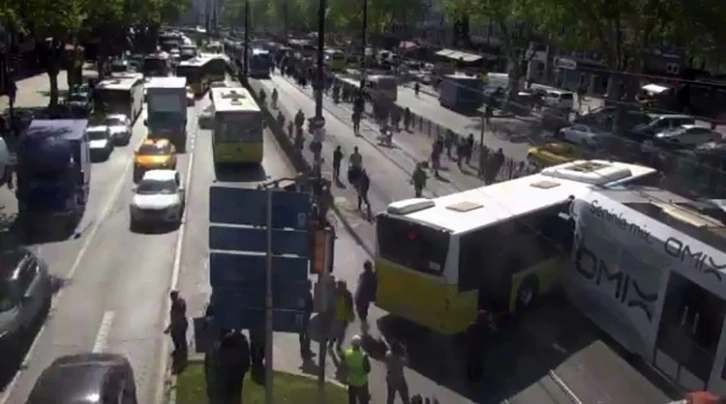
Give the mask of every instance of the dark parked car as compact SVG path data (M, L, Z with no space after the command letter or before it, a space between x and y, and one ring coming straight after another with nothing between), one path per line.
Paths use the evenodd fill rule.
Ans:
M30 394L26 404L122 404L137 404L136 389L132 367L127 358L119 354L96 353L85 353L65 356L56 359L49 367L44 370L37 380Z
M37 324L45 318L51 305L53 290L52 281L45 264L29 250L23 247L19 247L14 249L0 252L0 357L10 357L17 354L26 339L32 337L27 334L34 329Z

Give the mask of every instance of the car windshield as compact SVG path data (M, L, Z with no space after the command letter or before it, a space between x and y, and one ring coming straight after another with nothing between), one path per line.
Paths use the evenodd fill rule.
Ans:
M90 140L103 140L107 139L107 135L106 130L90 130L87 132Z
M138 154L143 155L148 155L161 156L170 154L170 150L168 146L162 146L154 145L148 144L150 145L142 145L139 150Z
M137 189L137 194L145 195L158 194L174 194L176 190L175 180L143 180L140 184Z
M125 126L125 119L121 117L106 117L104 121L104 124L108 126Z
M69 96L68 100L72 102L85 102L87 99L87 95L84 93L74 93Z

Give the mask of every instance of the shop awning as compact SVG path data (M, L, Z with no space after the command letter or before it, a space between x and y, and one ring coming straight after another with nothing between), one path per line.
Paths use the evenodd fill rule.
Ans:
M446 57L456 61L471 62L475 62L482 59L482 56L454 50L448 49L442 49L436 53L436 56Z

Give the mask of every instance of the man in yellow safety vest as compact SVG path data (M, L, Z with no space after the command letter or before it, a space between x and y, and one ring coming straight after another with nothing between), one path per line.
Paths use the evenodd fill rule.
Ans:
M343 363L346 373L346 383L348 386L348 404L368 404L369 400L368 383L368 375L371 369L369 358L361 349L361 336L355 335L351 340L351 347L344 352Z

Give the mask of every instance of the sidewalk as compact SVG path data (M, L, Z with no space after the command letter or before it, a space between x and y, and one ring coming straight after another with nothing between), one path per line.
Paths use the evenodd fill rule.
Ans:
M354 145L359 147L372 180L369 198L373 213L383 210L390 201L413 197L413 190L408 181L414 162L398 149L380 148L366 136L375 136L362 125L363 137L355 137L350 124L339 117L340 111L331 112L332 108L326 102L324 114L328 134L323 145L323 175L330 176L332 170L330 157L334 148L340 145L347 156ZM356 193L341 183L333 188L336 207L339 213L335 224L337 236L335 252L335 277L347 281L349 289L354 290L364 260L371 258L375 247L375 228L356 207ZM468 403L468 399L443 385L446 383L459 390L457 377L460 373L460 366L455 363L439 363L433 371L431 364L421 365L429 359L417 356L414 360L417 367L407 368L406 375L411 393L437 398L443 403ZM263 86L269 100L273 86L279 89L278 110L271 109L274 116L279 110L289 123L296 111L301 108L307 117L314 114L314 104L311 98L286 81L274 75L273 80L252 81L252 87L257 94ZM372 360L372 371L368 378L373 403L384 403L386 398L385 368L379 357ZM299 370L300 359L296 351L298 343L290 338L291 353L275 357L275 366L287 371ZM372 305L369 316L369 335L378 340L382 334L378 327L380 319L385 321L388 314ZM450 193L457 191L449 182L431 181L425 193L430 195ZM329 356L326 365L326 376L332 378L338 377L335 358ZM349 328L344 346L348 346L349 338L360 331L361 325L357 319ZM307 161L312 161L312 154L307 147L312 136L306 133L306 144L303 154ZM317 354L317 343L313 348ZM390 159L397 159L395 165ZM311 327L315 329L315 319Z
M401 132L394 133L393 140L393 149L378 144L379 126L368 112L361 122L361 136L380 149L393 154L400 153L413 162L421 162L430 160L430 154L435 137L426 135L412 126L407 133L401 124ZM453 190L448 192L433 192L434 196L442 195L463 190L484 186L483 180L477 176L478 153L474 152L469 164L463 164L461 170L456 166L455 153L451 156L455 159L442 158L441 181L447 182ZM329 112L352 128L352 118L353 108L352 104L340 102L336 104L330 96L324 94L324 107ZM505 164L500 171L497 180L505 180L511 177L511 171ZM312 100L314 96L312 88L308 87L300 90L307 94ZM299 88L290 78L278 76L289 83ZM430 178L428 183L438 181L434 178ZM479 137L475 136L477 143ZM414 169L412 165L410 173ZM512 164L517 164L510 160Z

